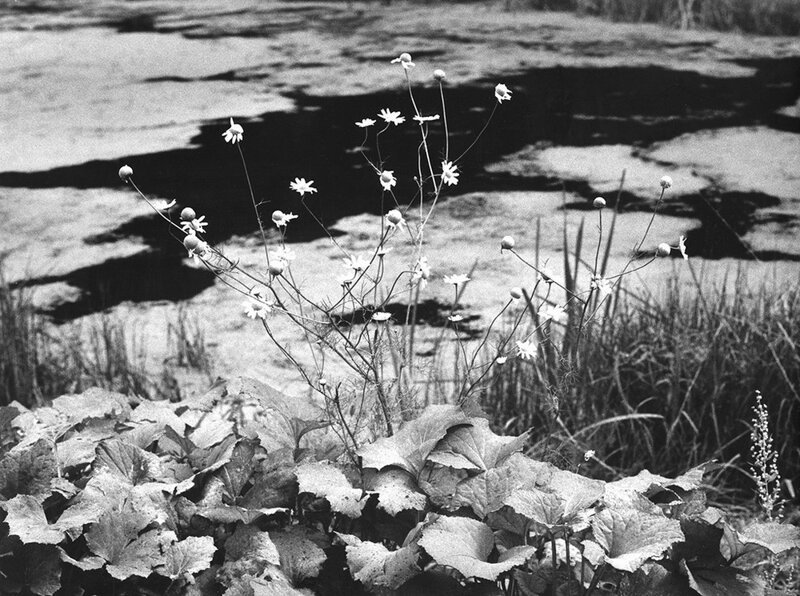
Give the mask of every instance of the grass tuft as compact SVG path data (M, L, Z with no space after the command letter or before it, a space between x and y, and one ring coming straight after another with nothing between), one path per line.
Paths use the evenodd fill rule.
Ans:
M498 424L514 435L532 426L539 456L557 453L573 464L589 449L597 451L598 475L634 474L643 469L666 474L679 474L687 468L715 458L724 465L720 473L729 487L750 490L752 477L740 454L747 453L750 433L747 423L757 389L764 393L764 402L775 419L775 443L784 478L800 476L800 447L796 423L800 414L800 351L800 286L773 290L766 281L755 290L749 290L743 276L738 277L733 291L707 287L698 279L692 288L681 287L674 278L667 285L664 297L622 292L608 316L585 327L574 359L509 360L503 367L494 367L483 398Z

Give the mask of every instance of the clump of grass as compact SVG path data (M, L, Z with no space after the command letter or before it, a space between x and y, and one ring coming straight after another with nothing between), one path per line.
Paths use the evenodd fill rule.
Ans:
M172 355L170 361L178 366L193 369L205 373L207 377L211 375L211 358L206 342L205 333L198 320L190 317L184 304L178 304L177 313L174 321L169 321L167 325L169 350Z
M31 291L24 287L14 288L5 280L0 262L0 406L16 401L28 407L40 405L51 399L67 393L77 393L95 386L146 399L171 399L180 396L180 388L169 363L198 370L210 377L211 365L202 330L196 321L191 322L184 308L179 308L176 321L168 323L170 344L176 354L167 359L160 378L154 378L147 366L147 355L141 336L130 332L124 322L108 314L101 314L85 323L57 327L36 310Z
M744 489L751 480L740 455L748 451L749 430L746 424L756 388L764 390L766 407L776 413L775 442L787 478L799 476L797 421L800 414L800 354L797 349L800 338L800 286L778 289L763 283L755 291L749 290L742 274L731 291L724 286L710 288L697 277L692 288L681 287L675 277L667 285L664 297L620 291L603 322L588 325L580 338L576 357L568 362L562 357L555 364L561 371L554 375L552 359L515 360L494 368L484 396L497 421L515 432L532 426L539 437L538 449L573 452L572 458L590 449L595 450L599 473L634 473L644 468L661 473L675 473L714 458L725 464L729 485Z

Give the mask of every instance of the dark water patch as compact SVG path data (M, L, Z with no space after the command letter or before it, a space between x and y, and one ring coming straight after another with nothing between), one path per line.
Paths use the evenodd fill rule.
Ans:
M699 194L681 198L681 204L676 202L665 204L661 212L667 215L678 215L690 209L692 217L700 219L700 226L687 232L687 245L689 254L711 260L726 258L734 258L745 260L776 261L800 261L800 255L773 250L762 251L754 250L743 238L747 232L751 230L756 220L761 218L758 213L758 209L780 205L780 200L764 193L748 192L720 192L717 188L703 189Z
M425 326L442 328L446 327L453 328L453 323L447 319L451 314L452 305L435 299L428 299L417 303L416 318L417 323ZM335 324L345 328L355 325L362 325L368 323L376 309L373 305L339 314L332 314ZM472 314L464 314L464 310L468 311L468 305L462 305L455 311L463 317L457 324L459 337L473 339L480 337L483 331L479 328L472 325L481 319L480 315ZM393 323L398 324L405 322L408 305L400 302L387 304L382 310L391 314Z
M252 74L247 74L238 70L230 70L200 77L187 77L174 75L151 77L144 79L144 82L149 83L173 82L180 83L187 83L216 81L233 82L250 82L263 80L269 78L269 75L264 73ZM325 66L325 63L304 63L299 65L293 65L293 68L307 68L321 66Z
M463 172L457 189L446 189L444 194L509 190L563 190L591 200L596 192L584 181L486 172L485 167L534 144L586 146L617 143L644 146L701 129L762 124L771 120L776 109L795 102L800 92L800 80L791 77L800 67L800 58L763 61L754 76L719 78L655 67L577 68L553 67L470 85L445 88L450 131L451 160L468 147L494 107L493 86L500 79L513 90L513 100L498 106L493 123L475 147L457 163ZM356 96L316 97L295 93L296 112L267 114L242 123L245 130L244 150L263 222L273 231L270 215L275 208L301 216L289 225L287 241L304 241L325 236L288 184L297 176L314 180L319 193L306 198L305 203L329 229L345 216L366 213L378 214L389 207L390 197L382 195L377 175L357 151L365 133L353 124L386 108L401 110L408 119L413 114L407 93L401 90ZM0 172L0 186L36 188L123 188L116 171L124 162L134 167L136 183L149 195L177 200L181 206L191 206L209 222L208 240L215 244L258 232L237 149L223 142L221 134L229 124L223 120L203 125L190 147L105 161L98 160L42 172ZM754 211L774 204L775 198L722 196L686 197L672 208L676 214L699 218L703 224L691 236L708 258L747 257L738 238L755 225ZM411 175L417 171L418 125L411 120L398 128L393 126L381 136L381 165L374 147L375 129L371 129L365 153L380 168L394 170L400 179L395 192L407 201L418 201ZM183 251L161 220L138 217L88 241L100 243L131 236L140 237L166 258L161 266L175 266ZM441 113L439 90L431 84L415 90L417 103L424 114ZM430 126L431 158L437 171L444 155L441 125ZM191 285L177 287L164 277L162 290L149 293L178 300ZM623 192L620 209L645 209L644 199ZM136 259L116 263L116 268L140 274ZM719 211L710 210L706 201L719 201ZM114 274L108 269L99 269L98 275ZM131 295L140 296L133 287L126 289Z
M59 323L110 308L126 301L140 302L164 300L178 301L186 300L214 285L215 276L204 269L190 267L183 264L178 256L150 251L129 257L112 259L100 264L78 269L62 276L48 276L27 280L24 285L32 286L58 282L65 282L81 291L76 301L58 303L43 311Z
M117 21L112 23L112 27L119 33L139 33L146 32L148 33L156 31L156 21L157 15L149 13L140 13L127 16Z

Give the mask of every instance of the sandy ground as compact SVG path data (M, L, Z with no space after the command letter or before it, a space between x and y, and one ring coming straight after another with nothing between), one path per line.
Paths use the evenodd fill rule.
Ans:
M190 146L201 125L234 114L245 120L270 111L294 111L294 93L325 97L397 89L404 83L398 66L387 62L403 50L415 55L417 80L427 80L434 68L446 67L449 85L496 81L540 67L583 65L594 69L639 64L724 78L746 76L759 59L800 55L800 40L750 37L706 32L679 32L656 26L617 24L559 14L502 11L496 6L428 6L412 11L405 5L305 3L227 2L224 12L210 7L210 2L71 3L65 12L39 15L0 11L0 103L3 115L0 171L33 171L140 153ZM626 170L626 190L651 202L659 196L658 179L668 173L676 182L671 192L687 195L707 188L764 193L782 200L772 211L796 216L800 190L800 136L762 126L698 131L650 146L528 147L486 166L487 173L510 173L520 177L545 175L587 182L597 193L613 197L622 169ZM536 220L547 233L540 238L539 249L551 275L558 277L564 253L560 230L565 225L571 239L585 217L584 255L594 248L598 232L596 213L558 208L583 199L569 192L496 191L462 194L453 186L428 228L425 252L435 274L424 295L448 303L452 291L440 276L475 270L462 300L464 314L478 314L481 328L506 301L510 286L532 285L535 275L511 255L499 253L499 238L514 234L521 254L534 257ZM147 211L128 189L0 188L0 225L8 278L62 274L84 266L146 250L135 238L89 246L85 240ZM247 375L264 380L290 393L303 393L303 384L257 323L243 316L242 297L218 283L189 301L190 314L205 328L218 376ZM338 278L344 273L341 249L324 239L291 246L298 255L291 269L299 283L318 299L339 296ZM125 303L112 310L146 338L151 366L158 370L167 352L166 324L176 307L167 303ZM367 254L375 245L380 222L376 216L358 215L336 221L339 246L351 254ZM646 212L620 214L609 272L620 271L650 218ZM793 227L766 223L747 237L754 247L800 255ZM673 273L689 280L688 264L680 260L661 260L627 279L630 286L659 293L664 278ZM645 247L664 241L673 244L698 223L685 217L660 216ZM224 244L226 253L263 272L263 253L255 237L234 238ZM796 262L748 263L747 276L796 282L799 268ZM311 362L298 331L278 315L270 321L279 340L303 362ZM386 259L389 279L413 262L413 247L399 235ZM691 261L697 272L714 281L737 267L737 260ZM55 283L36 290L39 303L70 298L71 287ZM144 32L117 33L134 15L150 10L155 15ZM783 108L789 118L796 105Z

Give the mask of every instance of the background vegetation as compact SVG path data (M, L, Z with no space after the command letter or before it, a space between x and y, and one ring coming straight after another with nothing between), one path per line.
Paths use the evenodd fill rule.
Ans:
M570 11L588 15L599 16L617 21L662 23L681 28L705 28L723 31L731 31L767 35L800 35L800 4L795 0L506 0L506 7L511 8L528 7L538 10Z

